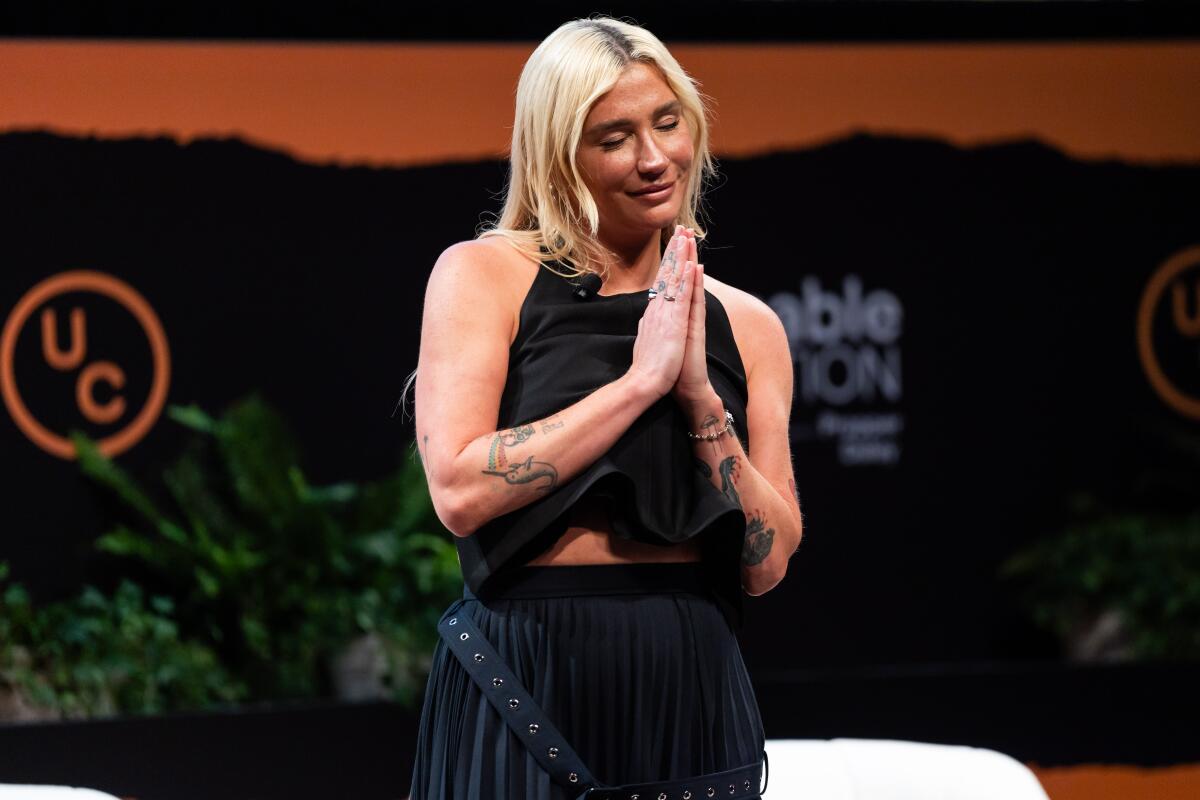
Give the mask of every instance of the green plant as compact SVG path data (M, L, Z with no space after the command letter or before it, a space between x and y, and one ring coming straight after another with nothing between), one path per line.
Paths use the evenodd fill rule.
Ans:
M0 686L16 697L13 701L34 715L73 718L117 713L151 713L232 702L244 695L244 687L225 672L212 649L197 641L180 639L170 598L159 596L146 598L141 588L128 581L122 581L110 598L90 585L70 600L35 606L21 584L7 582L8 566L0 562Z
M299 449L279 415L254 396L232 406L219 420L194 407L170 407L169 416L195 432L180 457L163 470L163 481L177 512L168 515L127 473L100 453L93 442L78 433L73 436L84 473L116 494L134 515L99 538L97 546L110 554L138 560L176 603L181 627L212 643L231 672L246 683L253 700L304 697L329 694L328 662L359 635L375 634L387 644L392 697L408 705L418 696L436 639L436 619L461 589L461 577L451 537L435 518L420 463L409 460L394 474L376 482L311 486L299 466Z
M1200 514L1154 514L1120 513L1102 508L1086 495L1074 500L1075 521L1059 534L1037 542L1017 553L1002 565L1001 576L1016 586L1035 623L1067 640L1105 612L1116 615L1132 657L1147 659L1200 659Z

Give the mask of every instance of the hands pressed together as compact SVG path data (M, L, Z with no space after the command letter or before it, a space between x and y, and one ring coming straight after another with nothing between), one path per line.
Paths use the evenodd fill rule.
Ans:
M661 396L670 393L683 408L698 405L713 394L707 371L705 320L706 305L703 283L703 266L697 263L697 246L694 231L678 226L667 246L651 292L651 298L639 324L631 368L643 374Z

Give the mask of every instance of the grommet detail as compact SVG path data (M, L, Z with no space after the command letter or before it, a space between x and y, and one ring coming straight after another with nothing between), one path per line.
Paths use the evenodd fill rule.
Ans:
M508 704L510 709L517 709L519 706L519 698L510 698Z
M474 659L476 663L482 663L485 659L484 654L479 653L474 654Z
M500 677L493 677L493 683L494 687L501 687L503 684L503 679Z
M751 782L749 780L745 780L744 783L744 789L748 791L749 790L751 786Z
M715 789L711 786L707 788L707 792L706 792L708 797L713 797L715 794Z
M667 800L667 795L664 791L658 795L658 800Z
M457 624L457 618L451 618L448 623L448 625L452 626Z
M629 800L639 800L640 796L639 794L635 793L631 795L630 796Z
M734 784L730 784L728 788L728 791L730 795L734 794L735 792L735 786Z
M529 726L529 732L531 735L536 734L539 730L539 725L536 723L531 723Z
M466 641L465 640L469 639L469 634L464 632L465 633L460 634L460 640Z
M692 794L689 790L685 790L682 795L683 800L691 800Z
M578 774L573 772L569 774L568 779L570 782L574 783L578 782Z
M552 746L548 748L547 754L550 759L556 759L560 750L556 747Z

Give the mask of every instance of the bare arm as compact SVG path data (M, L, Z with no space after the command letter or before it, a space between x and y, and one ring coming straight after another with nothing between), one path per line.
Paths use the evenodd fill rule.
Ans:
M654 303L640 322L632 366L626 374L570 406L540 420L509 429L495 430L500 398L506 380L515 302L503 302L504 294L496 288L512 284L511 274L493 249L497 243L466 242L447 249L433 269L426 292L416 390L416 423L418 442L438 518L457 536L468 536L489 520L533 502L583 470L609 449L649 406L666 394L678 372L686 330L686 315Z
M761 303L747 316L754 321L747 350L756 354L748 379L747 430L754 445L753 463L735 435L725 434L712 441L696 440L694 450L698 467L729 497L741 507L747 518L742 554L742 584L747 594L760 595L777 585L785 576L789 559L799 545L802 534L802 518L793 478L788 433L793 387L793 368L785 331L776 314ZM708 397L683 408L695 434L720 431L725 425L725 413L722 401L712 390Z

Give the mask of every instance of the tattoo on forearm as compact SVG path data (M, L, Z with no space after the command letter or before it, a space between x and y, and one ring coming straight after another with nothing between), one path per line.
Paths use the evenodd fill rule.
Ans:
M756 510L747 516L747 522L742 554L742 563L749 566L761 564L768 556L772 548L775 533L774 529L768 527L764 516L761 511Z
M548 491L556 487L558 475L556 470L550 463L536 461L530 456L521 462L514 462L508 465L506 469L486 469L482 473L503 477L508 484L513 485L532 483L540 479L547 479L543 485L533 487L541 491Z
M541 426L542 433L548 433L554 430L561 429L565 424L563 420L557 419L558 415L542 421Z
M709 464L705 461L697 457L694 459L696 467L706 479L711 479L712 474L712 470Z
M514 446L528 440L535 432L532 425L525 424L506 431L497 432L493 437L489 450L488 461L488 470L494 470L504 469L508 464L505 448Z
M735 487L735 483L738 471L737 456L730 456L719 462L718 469L722 482L721 491L737 505L741 508L741 502L740 497Z

